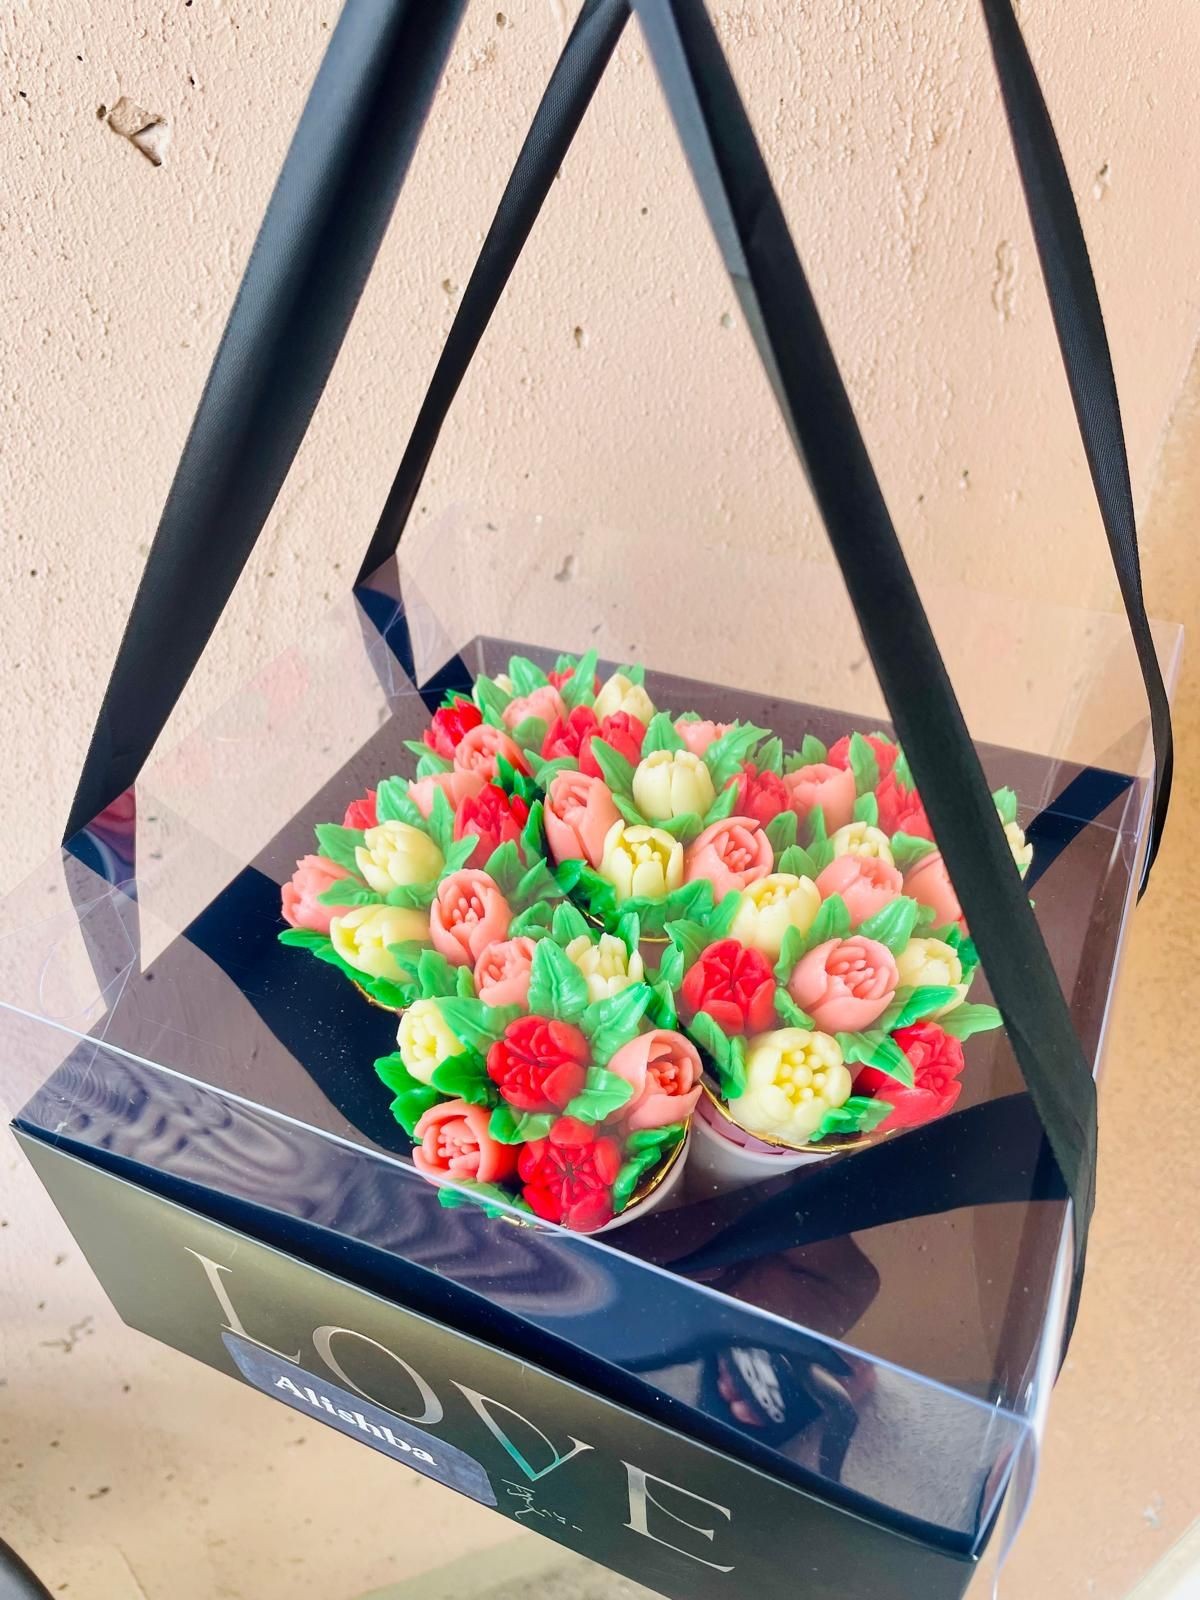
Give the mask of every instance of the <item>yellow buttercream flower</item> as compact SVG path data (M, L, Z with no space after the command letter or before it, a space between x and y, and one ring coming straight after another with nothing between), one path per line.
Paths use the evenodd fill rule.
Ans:
M435 998L416 999L404 1012L397 1031L397 1045L403 1063L412 1076L427 1085L431 1083L433 1073L442 1062L463 1052L463 1046L446 1022Z
M850 855L879 859L889 865L895 865L888 837L882 830L865 822L852 822L836 830L830 840L835 856Z
M1022 877L1026 874L1033 860L1033 845L1027 842L1025 834L1017 822L1013 821L1005 825L1004 832L1015 862Z
M900 985L904 987L950 987L956 989L956 997L945 1006L929 1014L930 1019L944 1015L960 1004L966 995L969 985L963 981L962 962L953 947L940 940L929 938L913 938L896 958Z
M387 947L412 941L430 942L429 915L417 909L386 906L365 906L351 909L345 915L331 919L330 936L335 952L352 967L371 976L402 982L405 976Z
M836 1040L826 1033L787 1027L750 1038L746 1052L746 1091L727 1103L731 1115L748 1132L799 1146L808 1142L828 1111L843 1104L851 1094L852 1080Z
M715 787L707 767L700 757L685 750L673 751L664 749L652 752L637 765L632 782L634 803L643 815L656 820L667 819L691 813L703 817L715 800Z
M740 902L728 934L744 945L758 949L774 960L779 956L787 929L793 925L805 934L814 921L821 904L820 892L810 878L775 872L748 886L740 892Z
M682 843L663 830L618 822L609 829L604 842L600 872L616 889L618 900L639 896L660 900L683 883L684 853Z
M626 675L618 672L613 674L602 686L596 697L594 709L596 715L601 721L606 717L623 711L636 718L644 725L648 725L657 711L643 686L633 683Z
M430 882L439 876L444 866L444 856L432 839L419 828L399 821L387 821L365 831L363 845L355 848L355 860L360 875L377 893L384 894L397 887Z
M640 952L635 949L630 955L622 938L605 933L594 944L587 934L578 936L565 947L565 953L585 978L589 1003L609 999L644 978L644 965Z

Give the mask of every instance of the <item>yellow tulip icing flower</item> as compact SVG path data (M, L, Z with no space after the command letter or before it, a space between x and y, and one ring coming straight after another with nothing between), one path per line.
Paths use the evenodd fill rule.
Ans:
M337 954L352 967L370 976L401 982L405 976L387 947L411 941L430 942L429 915L416 909L382 906L365 906L352 909L342 916L333 918L330 925L330 939Z
M387 821L365 831L363 845L355 848L355 860L360 875L377 893L384 894L397 887L430 882L438 878L444 867L444 857L432 839L420 829L399 821Z
M1005 825L1004 832L1015 862L1023 878L1033 860L1033 845L1027 842L1025 833L1015 821Z
M809 1141L828 1111L843 1104L851 1094L852 1080L836 1040L829 1034L787 1027L750 1038L746 1052L746 1092L728 1102L729 1111L739 1125L752 1134L798 1146Z
M645 964L636 948L630 955L622 938L605 933L595 943L584 933L566 945L565 953L586 980L589 1004L611 998L632 985L643 980Z
M657 711L644 688L619 672L613 674L603 685L597 695L594 706L595 715L600 720L623 711L637 719L647 726Z
M711 775L702 759L688 751L657 750L645 757L636 768L632 782L634 804L642 814L655 820L671 818L691 813L704 817L715 798L715 789Z
M900 985L904 987L951 987L957 991L955 998L943 1007L928 1015L931 1020L946 1014L960 1004L966 995L969 985L963 981L962 963L956 951L943 941L931 938L913 938L896 958Z
M889 865L895 865L888 837L880 828L862 822L852 822L836 830L830 840L835 856L850 855L878 859Z
M619 822L612 826L605 838L600 873L614 886L619 901L638 896L660 900L683 883L684 853L682 844L664 830Z
M434 1071L444 1061L463 1052L462 1044L446 1023L435 998L417 999L404 1011L397 1032L398 1050L404 1064L411 1075L426 1085L430 1084Z
M810 878L775 872L742 890L738 909L729 930L729 936L746 946L758 949L773 960L778 958L787 929L792 926L807 934L821 905L820 892Z

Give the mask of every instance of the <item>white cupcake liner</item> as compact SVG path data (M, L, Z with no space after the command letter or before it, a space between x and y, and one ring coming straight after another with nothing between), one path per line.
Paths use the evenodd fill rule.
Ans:
M723 1115L706 1095L701 1098L694 1115L690 1177L694 1186L708 1186L714 1191L745 1186L775 1175L829 1159L840 1152L836 1149L804 1150L769 1144L755 1137Z
M594 1232L598 1234L614 1230L637 1218L644 1217L661 1205L678 1189L693 1143L691 1126L682 1140L674 1147L665 1170L661 1167L649 1175L645 1182L653 1186L639 1199L635 1198L627 1208Z

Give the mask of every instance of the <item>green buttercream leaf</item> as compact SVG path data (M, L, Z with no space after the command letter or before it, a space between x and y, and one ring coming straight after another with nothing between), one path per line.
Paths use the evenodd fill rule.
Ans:
M732 1043L716 1021L707 1012L699 1011L691 1020L686 1029L687 1033L694 1041L711 1059L719 1075L729 1067L731 1061Z
M914 988L902 988L897 990L893 1001L878 1020L876 1027L882 1031L890 1033L924 1019L953 1001L958 993L954 987L935 985L925 985Z
M379 822L399 821L428 832L428 825L408 792L407 781L397 777L389 777L380 783L377 790L376 807Z
M849 749L849 764L855 779L856 794L861 795L873 792L879 784L879 771L878 762L874 752L864 737L857 731L850 736Z
M817 875L834 860L834 848L827 834L824 812L822 806L814 806L807 820L809 838L807 845L807 852L815 870L813 876Z
M781 738L773 737L761 744L755 754L754 761L759 772L769 772L782 777L783 765L783 747Z
M849 937L852 926L850 914L845 901L840 894L833 894L823 901L812 924L804 938L804 952L809 951L831 940L844 940Z
M653 1027L674 1030L678 1025L678 1016L674 989L669 984L654 979L649 982L652 998L645 1015Z
M431 904L436 894L437 880L430 880L422 884L397 886L390 890L384 899L385 903L390 906L411 909L425 909Z
M444 856L450 854L450 847L454 842L454 809L447 798L445 789L434 789L433 794L433 806L429 814L429 821L426 825L427 832Z
M903 951L912 937L920 910L918 902L906 896L898 896L861 924L858 930L860 935L883 944L896 956Z
M455 993L459 998L471 1000L476 999L476 990L472 972L469 966L464 965L455 968Z
M660 1165L685 1135L687 1129L681 1124L676 1124L664 1129L643 1130L630 1136L626 1144L626 1159L619 1172L613 1188L613 1205L615 1214L619 1214L627 1208L641 1182ZM649 1136L653 1138L653 1142L638 1143Z
M544 803L538 798L530 807L529 815L522 830L519 843L520 851L526 866L532 865L534 860L544 858L546 853L544 827Z
M737 797L737 791L736 786L729 786L719 791L702 819L702 827L706 828L716 822L732 816Z
M326 949L333 949L329 936L310 929L288 927L278 933L277 937L279 942L284 945L306 949L313 953Z
M730 1040L729 1056L725 1067L718 1075L720 1086L725 1099L729 1100L738 1098L746 1092L747 1081L746 1068L746 1045L743 1037L737 1036Z
M515 841L509 840L496 848L485 863L484 870L494 881L504 898L511 904L525 871Z
M478 835L474 833L466 833L462 839L453 842L448 850L444 852L444 866L441 878L466 866L478 845Z
M979 964L979 956L973 939L962 934L956 925L955 932L960 936L956 947L962 967L964 981L969 981L971 976Z
M812 1142L835 1135L842 1137L871 1131L887 1118L893 1108L884 1100L861 1096L851 1096L842 1106L829 1109L812 1135Z
M992 796L1002 823L1006 826L1017 821L1017 797L1015 791L1010 787L1003 787L995 790Z
M900 831L892 835L890 841L891 851L895 865L902 873L906 872L919 860L936 850L936 845L929 840Z
M665 931L674 948L678 951L685 971L691 968L712 941L706 923L687 918L674 920L667 924Z
M800 845L792 845L783 851L776 863L776 871L782 873L800 877L815 878L817 869L808 852Z
M493 679L484 674L479 674L476 679L472 691L472 698L486 722L498 728L504 729L503 712L513 698Z
M440 1093L453 1099L462 1099L470 1104L484 1106L494 1104L497 1098L497 1091L487 1075L484 1060L477 1052L470 1050L442 1061L433 1071L432 1084Z
M590 934L590 926L578 908L566 900L562 900L554 907L551 927L554 940L564 948L575 939Z
M384 897L373 890L363 887L361 881L351 878L344 878L336 881L327 889L317 896L319 903L330 906L348 908L383 903Z
M654 825L685 843L691 842L702 830L704 823L700 816L694 813L684 813L672 818L657 821Z
M978 1032L993 1030L1003 1025L1002 1015L994 1006L983 1004L963 1004L939 1020L938 1025L948 1034L963 1041Z
M735 722L710 745L703 758L719 795L731 778L738 775L751 750L769 734L770 730L747 723Z
M627 953L631 956L638 948L641 935L640 919L636 913L625 910L618 918L616 923L615 932L625 945Z
M616 892L612 884L582 860L572 859L561 863L557 869L556 876L560 891L571 896L587 911L606 925L615 921L618 915Z
M687 748L685 742L677 731L669 714L664 711L658 711L648 725L642 748L643 757L660 750L677 751Z
M535 663L526 657L519 655L513 655L508 662L507 676L511 681L518 696L527 696L539 688L547 686L550 680L545 671Z
M492 1112L488 1130L491 1137L501 1144L512 1145L545 1138L556 1119L554 1114L537 1114L519 1113L505 1103L500 1103Z
M878 826L879 816L878 802L875 793L865 793L857 797L853 810L853 821L858 822L864 822L874 827Z
M320 854L356 875L358 871L355 849L364 845L364 831L330 823L316 824L315 833Z
M532 1217L532 1212L527 1202L514 1196L499 1185L479 1183L471 1180L456 1180L452 1183L439 1184L437 1194L439 1205L446 1209L456 1209L465 1205L478 1205L489 1220L517 1214L523 1217Z
M562 895L556 878L545 861L539 858L521 877L516 885L510 904L517 909L523 909L530 904L545 901L557 901Z
M618 791L613 791L612 796L618 810L626 823L633 826L644 826L648 825L647 819L643 816L630 797Z
M432 751L426 750L418 760L416 771L416 776L418 780L437 775L443 775L447 772L452 770L452 763L439 756Z
M548 901L540 900L533 903L515 916L510 924L509 937L529 936L536 939L550 933L551 907Z
M528 1010L542 1016L568 1021L577 1020L588 1006L587 984L583 975L558 944L551 939L543 939L537 944L533 960L528 1000Z
M598 653L595 649L589 651L577 662L570 678L561 686L560 693L569 710L582 705L591 706L595 698L595 678L598 659Z
M818 738L811 734L805 734L799 753L801 767L826 763L828 754L827 746Z
M632 683L640 687L644 687L645 677L645 666L638 663L620 665L616 671L625 677Z
M563 771L579 771L578 759L571 757L559 757L547 760L531 752L526 752L526 759L531 767L537 782L543 790L548 789L556 776Z
M579 1019L580 1025L591 1041L594 1062L605 1066L614 1053L637 1034L640 1022L652 999L651 989L644 982L629 986L610 998L589 1004Z
M584 1090L567 1104L565 1114L591 1124L603 1121L629 1102L633 1094L632 1083L600 1066L591 1066L588 1071Z
M541 751L548 731L548 726L545 720L536 716L527 716L515 728L512 735L517 744L524 750Z
M420 1082L409 1073L398 1052L375 1060L375 1071L386 1087L393 1091L394 1097L389 1110L411 1139L422 1114L442 1098L437 1090Z
M773 851L777 869L780 858L785 851L797 844L798 830L798 820L795 812L788 810L780 813L766 825L765 831Z
M452 996L457 992L455 969L444 956L431 948L425 948L417 961L416 975L421 998L428 998Z
M673 991L677 989L682 981L685 969L685 959L682 951L677 944L673 943L664 949L659 965L657 976L659 980Z
M540 797L540 789L535 780L523 771L519 771L502 755L498 755L496 762L496 783L508 796L518 796L530 804Z
M777 987L775 994L776 1010L784 1026L813 1031L816 1026L812 1018L797 1005L785 987Z
M739 891L730 891L722 897L721 901L705 920L709 943L728 937L734 921L744 898Z
M577 664L578 657L565 653L560 653L556 660L554 670L556 675L570 674Z
M492 1044L502 1035L507 1025L524 1013L521 1006L492 1007L479 1000L449 998L439 1001L439 1008L447 1025L464 1046L485 1057Z
M793 924L786 929L782 940L780 954L774 968L774 974L779 985L786 985L797 963L807 948L805 935Z
M913 1082L912 1066L897 1043L888 1035L877 1029L869 1032L837 1033L836 1038L847 1064L858 1063L876 1068L910 1087Z
M632 782L635 768L627 758L602 739L595 737L591 740L590 749L606 784L615 796L621 796L632 801Z

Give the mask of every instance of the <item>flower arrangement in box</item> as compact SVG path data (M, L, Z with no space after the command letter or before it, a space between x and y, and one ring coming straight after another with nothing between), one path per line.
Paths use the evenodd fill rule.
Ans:
M595 652L545 668L515 655L501 677L478 676L470 694L449 694L419 742L413 779L388 778L349 806L341 824L317 827L318 854L304 858L283 891L284 939L339 967L372 1001L400 1012L397 1052L378 1064L421 1171L577 1229L597 1229L624 1215L678 1157L696 1109L712 1135L751 1155L802 1158L874 1139L945 1114L960 1096L966 1038L1000 1022L994 1007L966 1003L978 958L902 751L886 734L848 734L828 748L810 733L791 751L770 729L655 708L638 667L624 667L600 682ZM1011 789L994 797L1019 870L1031 862Z

